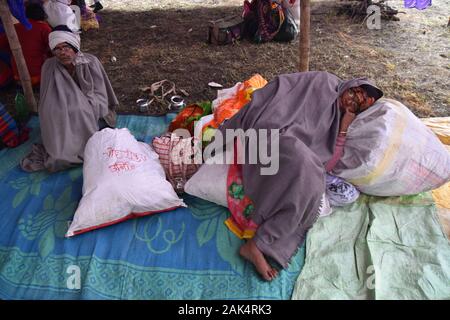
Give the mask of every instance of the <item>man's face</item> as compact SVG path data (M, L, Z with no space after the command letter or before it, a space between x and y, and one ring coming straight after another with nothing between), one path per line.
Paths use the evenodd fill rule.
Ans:
M360 87L356 87L347 89L343 92L340 98L341 102L341 108L343 112L347 110L354 113L358 114L363 111L367 109L374 104L375 100L373 97L369 97L364 89Z
M60 63L66 66L72 65L76 55L76 52L66 43L59 43L52 51L55 56L56 56Z

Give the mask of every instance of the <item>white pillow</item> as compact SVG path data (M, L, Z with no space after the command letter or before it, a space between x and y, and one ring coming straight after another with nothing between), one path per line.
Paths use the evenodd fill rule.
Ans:
M171 185L165 178L164 170L158 160L158 156L148 144L137 141L127 129L112 129L106 128L96 133L89 139L84 152L83 179L83 196L75 213L74 218L65 236L68 237L117 223L128 219L171 210L181 206L186 206L182 200L176 194Z
M200 168L187 182L185 185L184 191L189 194L225 207L228 207L227 198L227 189L226 185L229 165L225 164L208 164L204 163Z
M423 124L409 109L399 102L391 99L380 99L374 106L360 114L352 123L349 128L344 148L344 154L334 169L332 173L350 182L364 193L379 196L392 196L411 195L437 188L450 180L450 154L432 131Z
M226 163L228 158L232 159L232 153L224 153L216 151L215 156L209 157L206 154L205 162L195 174L185 183L184 191L189 194L225 207L228 207L227 196L227 181L229 165ZM227 148L231 148L232 144L231 145Z

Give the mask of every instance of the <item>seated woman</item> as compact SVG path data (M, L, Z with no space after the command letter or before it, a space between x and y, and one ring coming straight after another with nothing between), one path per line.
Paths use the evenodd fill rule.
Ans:
M42 140L43 145L34 145L32 151L20 164L25 171L34 171L46 169L51 172L62 170L82 163L84 148L89 138L96 132L106 126L114 127L116 120L115 108L119 104L107 75L100 61L94 55L80 52L80 39L78 35L68 31L57 30L50 33L49 40L50 47L55 57L49 59L43 64L39 104L38 108L40 121Z
M51 30L50 26L45 21L46 15L41 5L34 3L27 3L25 7L25 13L32 27L29 31L21 22L14 25L17 33L27 67L30 74L32 85L37 86L40 84L41 70L44 61L52 56L48 44L48 37ZM9 45L5 33L0 36L0 50L9 50ZM17 83L20 81L17 67L14 59L11 54L11 63L14 79Z
M285 269L296 251L305 239L306 233L321 214L326 202L326 167L330 170L334 163L327 164L333 157L337 138L344 139L348 128L357 115L371 106L384 94L363 77L345 82L332 74L325 72L304 72L284 75L277 77L263 88L254 92L250 103L222 125L219 129L220 133L226 137L226 129L241 129L245 131L249 129L274 129L279 131L279 139L272 141L267 137L267 150L272 150L272 144L278 143L278 154L279 170L274 175L261 175L262 163L251 164L246 160L242 167L242 177L245 194L253 203L254 210L249 214L251 221L257 226L255 234L240 249L241 256L254 264L257 270L265 280L271 280L276 277L278 272L266 259L271 258ZM248 144L245 148L252 148L261 144L255 142L253 146Z

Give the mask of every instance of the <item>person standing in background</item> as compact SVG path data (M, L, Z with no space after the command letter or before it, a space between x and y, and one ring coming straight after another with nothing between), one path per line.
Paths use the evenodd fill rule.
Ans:
M103 7L101 3L100 4L100 0L94 0L94 4L93 4L89 7L93 8L93 12L96 13L101 10L103 9Z
M53 29L58 26L63 25L67 26L72 32L76 33L80 33L80 26L76 16L74 12L70 6L71 4L71 0L43 0L43 7L47 16L47 20L50 25Z

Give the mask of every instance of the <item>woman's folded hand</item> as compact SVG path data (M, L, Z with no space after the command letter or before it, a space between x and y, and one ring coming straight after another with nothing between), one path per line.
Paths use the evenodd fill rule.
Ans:
M348 109L347 108L341 120L339 133L346 133L348 128L355 118L356 116L356 114Z

